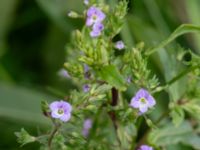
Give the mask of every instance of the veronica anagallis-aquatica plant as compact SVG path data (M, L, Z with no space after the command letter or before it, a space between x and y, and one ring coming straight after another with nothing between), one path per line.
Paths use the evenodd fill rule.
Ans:
M41 149L48 150L113 150L144 150L163 149L171 144L184 143L194 148L200 149L199 143L192 140L200 141L198 134L194 130L194 126L185 117L184 113L189 113L192 118L200 118L196 113L200 111L200 94L199 89L200 61L199 56L190 51L186 51L191 55L192 59L184 70L178 73L170 80L164 83L160 83L156 75L148 66L151 56L158 51L167 50L163 48L180 35L190 32L200 32L200 27L195 25L185 24L179 27L164 41L152 48L146 48L143 42L139 43L133 47L127 46L125 41L119 38L120 32L124 25L128 2L125 0L120 1L112 6L107 4L101 0L84 0L85 9L82 14L73 11L69 13L69 17L84 20L84 26L79 30L75 30L72 34L71 44L67 44L67 57L63 67L62 73L78 87L67 96L67 99L56 100L50 103L43 101L41 105L44 116L50 119L52 123L52 130L39 136L31 136L28 132L23 129L15 134L22 145L32 142L37 142L41 143ZM157 104L162 103L162 99L155 96L164 91L170 95L171 86L184 77L188 79L188 88L180 99L172 99L164 112L157 115L158 117L151 118L151 113L157 113ZM186 53L185 51L181 51L177 56L181 62ZM127 92L132 94L130 97L126 96ZM197 127L199 125L197 120Z

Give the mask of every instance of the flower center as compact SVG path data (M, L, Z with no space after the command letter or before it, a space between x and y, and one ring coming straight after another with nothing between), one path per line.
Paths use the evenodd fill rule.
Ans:
M96 20L97 18L96 14L95 16L94 14L92 17L93 20Z
M147 102L148 101L144 98L141 98L140 101L142 104L146 104Z
M61 107L59 110L58 108L58 114L60 114L60 115L64 113L64 111Z

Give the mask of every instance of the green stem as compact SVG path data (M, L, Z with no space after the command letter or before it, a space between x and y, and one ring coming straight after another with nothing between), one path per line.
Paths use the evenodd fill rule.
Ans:
M48 150L51 150L52 141L54 137L61 125L59 124L55 124L54 122L54 128L51 133L48 140Z
M166 89L167 88L174 83L180 79L184 76L198 68L200 66L193 66L185 70L180 73L175 77L173 78L169 81L163 86L161 86L155 89L152 93L156 93Z

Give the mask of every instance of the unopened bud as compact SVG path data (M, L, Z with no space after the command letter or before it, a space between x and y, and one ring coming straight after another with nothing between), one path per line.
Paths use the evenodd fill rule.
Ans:
M73 11L70 11L68 14L69 17L74 18L78 18L79 16L79 14Z

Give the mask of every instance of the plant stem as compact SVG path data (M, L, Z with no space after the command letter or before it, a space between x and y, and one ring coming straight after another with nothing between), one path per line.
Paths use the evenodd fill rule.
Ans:
M112 100L110 105L112 106L116 106L118 103L118 91L114 88L112 88ZM117 130L116 116L114 111L110 111L112 112L109 112L109 114L113 123L115 130Z
M54 123L54 129L52 131L48 140L48 150L51 150L52 141L60 126L60 124L58 124Z
M154 89L156 90L151 93L156 93L161 91L164 90L177 81L187 74L198 68L200 66L193 66L185 70L180 73L175 77L173 78L169 81L163 86L158 87L158 89Z
M121 146L121 143L119 138L117 134L117 130L118 126L117 124L116 115L114 111L110 111L112 112L109 112L109 115L113 123L115 130L117 139L120 146ZM113 106L117 106L118 102L118 93L117 89L113 87L112 90L112 100L110 105Z

